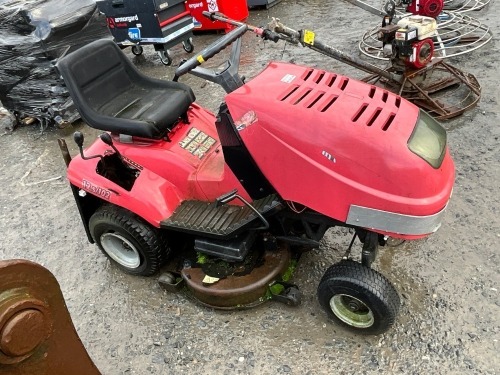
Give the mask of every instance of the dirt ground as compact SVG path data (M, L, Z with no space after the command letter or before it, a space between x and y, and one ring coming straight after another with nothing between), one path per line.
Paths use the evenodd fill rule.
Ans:
M103 374L278 374L371 373L432 374L500 374L500 316L498 243L500 239L500 126L500 74L497 69L500 56L499 45L495 40L474 53L452 60L453 64L476 75L483 87L483 97L477 109L444 124L449 131L449 146L456 165L457 176L453 195L440 230L427 239L383 250L374 267L393 281L402 298L401 312L394 327L385 334L373 337L356 336L329 322L316 300L316 287L325 269L340 259L349 240L345 233L333 231L328 233L320 248L304 256L293 280L303 291L303 304L296 309L272 302L246 311L222 312L202 307L183 294L171 294L159 288L156 277L142 278L125 275L109 263L96 247L88 243L65 176L65 168L55 140L64 136L76 154L71 135L77 129L85 132L87 146L98 133L81 124L40 134L38 127L25 127L0 137L0 259L24 258L39 262L53 272L59 281L76 328L90 355ZM250 21L261 26L272 17L279 17L290 26L315 29L322 39L350 53L358 54L356 42L364 31L378 23L378 18L339 0L320 1L287 0L269 10L252 11ZM271 58L324 68L360 78L365 75L339 62L291 45L267 43L246 34L240 72L250 78ZM222 90L193 77L183 80L193 86L199 103L215 111L222 98ZM163 67L151 49L134 61L146 73L163 78L171 78L174 69ZM485 10L471 14L490 26L494 35L500 35L500 9L494 0ZM215 34L195 37L196 51L215 38ZM180 47L172 49L174 62L188 56Z

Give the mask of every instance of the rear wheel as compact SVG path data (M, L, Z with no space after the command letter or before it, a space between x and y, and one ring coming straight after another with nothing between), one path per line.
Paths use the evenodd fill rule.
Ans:
M111 261L124 271L130 274L136 275L149 276L157 272L167 259L170 251L167 242L165 234L156 228L153 227L129 211L117 206L106 205L101 207L94 213L90 219L89 225L90 231L94 240L98 246Z
M321 305L333 320L357 333L372 334L379 334L385 332L393 325L399 309L400 302L398 294L392 284L382 275L374 270L354 261L344 260L330 267L325 273L318 287L318 298Z

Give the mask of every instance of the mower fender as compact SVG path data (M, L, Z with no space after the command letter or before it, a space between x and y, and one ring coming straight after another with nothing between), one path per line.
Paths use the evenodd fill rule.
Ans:
M143 168L129 192L120 186L100 175L95 173L95 167L91 161L85 161L77 157L72 160L68 170L68 177L89 241L94 242L88 228L90 218L100 205L106 202L122 207L134 213L158 229L160 221L168 218L183 200L179 190L170 182L147 169ZM92 174L87 173L94 170Z

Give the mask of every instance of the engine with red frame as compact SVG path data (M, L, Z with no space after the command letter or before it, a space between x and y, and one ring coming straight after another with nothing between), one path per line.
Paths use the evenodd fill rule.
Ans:
M378 38L383 42L385 54L392 59L394 66L403 66L413 69L420 69L428 65L431 61L434 55L434 43L432 39L437 28L437 24L435 20L429 17L419 16L410 16L401 20L396 24L392 24L390 19L384 18L383 26L379 31Z
M432 39L428 38L421 40L418 39L418 29L404 29L396 31L395 35L395 44L397 51L397 57L403 61L408 68L421 69L431 62L434 52L434 44Z
M411 13L415 15L419 15L424 16L435 18L441 13L444 7L444 0L415 0L405 1L403 0L403 4L407 4L406 11Z

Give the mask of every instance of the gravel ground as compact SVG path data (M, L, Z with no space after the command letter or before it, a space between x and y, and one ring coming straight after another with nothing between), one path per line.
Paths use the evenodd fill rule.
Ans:
M321 374L334 371L340 374L402 373L409 374L500 374L499 259L496 244L500 239L500 170L499 121L500 73L495 69L500 55L498 43L494 41L480 50L451 62L476 75L483 88L483 96L479 107L459 118L445 123L449 133L449 145L456 164L457 177L453 196L440 230L427 239L383 250L374 266L392 281L402 297L401 313L394 327L381 336L356 336L329 322L316 300L316 287L325 269L340 258L349 241L347 234L340 231L329 231L320 249L304 255L293 280L303 291L303 304L296 309L272 302L246 311L222 312L202 307L184 295L167 293L158 286L156 278L142 278L125 275L109 263L96 247L87 242L70 190L64 178L43 182L64 175L65 169L56 144L58 136L70 140L73 130L83 130L89 144L97 133L82 124L40 134L35 127L20 128L13 133L0 135L0 229L0 259L25 258L39 262L52 271L59 280L78 333L102 374L204 373L209 374ZM376 17L341 1L296 1L288 0L267 11L252 11L251 22L264 25L273 16L296 28L307 27L317 30L319 37L348 52L357 54L356 42L364 31L379 21ZM250 78L271 58L320 67L361 78L361 72L308 50L261 41L250 35L245 35L241 72ZM222 98L221 90L194 77L183 81L193 86L200 104L214 110ZM173 69L162 66L152 51L148 50L134 61L147 73L162 78L172 77ZM499 34L500 10L494 0L487 9L473 14L491 27L495 36ZM195 38L196 51L217 36L203 35ZM177 46L173 51L174 61L188 56ZM74 154L77 149L68 141Z

